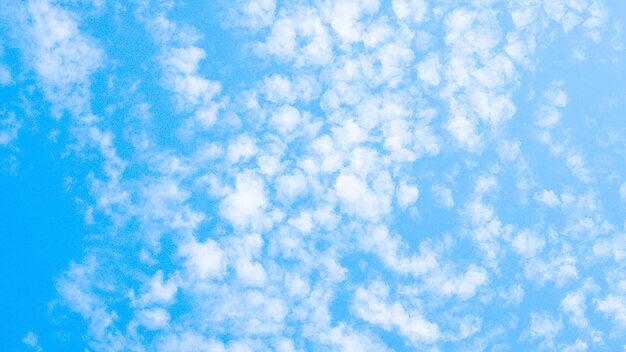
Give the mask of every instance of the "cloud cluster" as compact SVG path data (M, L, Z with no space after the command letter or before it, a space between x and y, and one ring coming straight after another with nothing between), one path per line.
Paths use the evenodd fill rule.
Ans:
M77 155L94 154L98 163L83 174L89 187L85 217L98 234L83 257L57 278L54 309L70 309L85 321L85 340L90 349L130 351L292 351L315 350L368 351L514 348L516 342L532 349L580 351L612 344L609 334L601 338L589 314L606 317L623 327L626 297L622 283L623 242L592 187L598 182L582 148L563 130L570 101L569 85L554 76L536 87L542 95L524 102L519 93L541 62L544 47L569 34L599 44L608 18L606 8L597 0L436 2L422 0L285 2L266 0L237 1L210 9L219 14L221 28L238 40L239 65L254 68L242 86L233 71L210 72L209 64L219 52L208 48L200 19L177 19L173 1L137 2L109 10L101 4L96 12L114 28L126 23L150 40L138 77L124 82L126 59L112 57L116 43L90 33L81 17L89 10L52 0L33 0L17 7L16 31L24 35L23 54L56 118L69 117ZM96 80L106 80L108 89L132 93L132 99L120 99L130 115L122 128L104 117L115 106L100 107L107 90L93 84ZM543 148L566 169L569 185L541 181L562 175L537 163L531 148ZM0 145L16 139L21 122L10 114L0 122ZM548 290L555 304L549 308L531 301ZM582 331L576 341L559 340L569 328ZM37 335L29 333L23 343L38 349ZM618 266L603 278L596 270L610 264ZM10 81L13 76L0 69L0 83Z

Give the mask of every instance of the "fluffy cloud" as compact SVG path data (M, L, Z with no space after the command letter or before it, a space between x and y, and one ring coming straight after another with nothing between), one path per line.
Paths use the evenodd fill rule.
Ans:
M440 331L438 326L426 320L417 312L409 312L398 302L388 302L388 289L383 283L375 283L366 288L358 288L355 294L355 309L359 317L369 323L378 325L387 330L392 328L397 329L402 336L414 343L430 343L434 342L440 338Z

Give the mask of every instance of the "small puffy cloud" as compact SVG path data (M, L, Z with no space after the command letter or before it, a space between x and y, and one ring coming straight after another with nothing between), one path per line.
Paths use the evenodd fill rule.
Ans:
M295 173L293 174L288 174L280 176L276 179L277 196L278 200L283 201L288 203L293 201L300 196L307 192L307 183L306 179L304 175L300 173Z
M376 219L390 211L390 193L394 190L390 189L391 184L391 180L388 174L381 174L374 182L373 187L379 186L379 192L375 189L370 189L366 181L354 175L346 173L342 173L337 178L334 187L337 195L344 205L347 212L366 219Z
M392 4L392 8L396 16L401 20L408 20L413 23L419 23L423 21L426 15L428 8L428 3L424 0L393 0Z
M447 279L440 288L442 293L449 295L457 295L460 299L465 300L472 298L480 287L485 285L488 281L488 276L487 272L484 268L473 265L470 265L466 272L459 276Z
M206 55L203 49L193 46L177 48L172 48L163 56L163 64L166 68L165 83L176 95L180 108L187 110L196 107L200 104L204 104L209 103L214 96L220 91L221 87L219 83L208 80L196 74L198 67L200 61L204 59Z
M446 126L447 129L450 133L459 143L463 147L467 149L472 150L478 147L481 143L481 139L476 130L476 124L477 123L466 117L461 115L458 115L451 118L448 122Z
M560 110L568 105L568 95L562 87L564 82L558 81L554 81L551 88L544 93L545 104L542 106L537 114L536 124L540 127L549 129L555 126L561 120L561 114Z
M285 134L292 133L296 128L301 126L301 122L302 118L300 112L292 106L286 105L276 110L273 114L271 118L271 123L280 133Z
M531 321L526 332L531 340L541 339L546 346L549 347L553 346L555 338L563 328L562 320L554 318L554 317L547 313L530 313Z
M409 255L405 253L406 249L406 245L399 236L391 234L386 226L381 225L367 231L369 235L359 237L363 249L378 255L385 266L399 273L412 275L416 277L424 274L438 267L437 260L433 254L426 251L422 253Z
M584 292L579 290L570 292L561 300L561 307L564 312L570 317L570 321L577 327L584 328L588 326L588 322L585 313L586 305Z
M268 206L268 201L265 188L265 184L262 178L250 171L246 171L239 173L236 177L236 182L234 191L228 194L222 201L220 205L220 214L234 225L241 227L262 227L265 222L264 215L265 210Z
M526 229L519 232L512 240L511 245L514 251L520 255L524 257L532 257L536 255L542 251L545 246L545 240L541 237L533 233L529 230Z
M9 69L6 65L0 64L0 87L10 85L13 81L11 72Z
M361 39L363 33L364 25L360 21L362 16L376 12L380 5L379 0L366 0L362 1L348 0L335 2L332 7L329 7L326 14L332 28L341 40L350 43L355 42Z
M258 29L270 25L274 18L276 10L276 0L255 0L251 1L246 1L242 9L243 14L246 18L241 20L241 24L248 26L254 29Z
M235 268L238 278L241 279L244 284L250 286L264 286L267 276L267 274L262 264L253 259L260 255L264 244L263 240L259 234L253 233L242 237L234 241L231 248L233 260L235 261Z
M593 181L594 179L589 169L586 165L586 163L582 155L576 152L571 152L566 158L566 163L569 168L575 177L584 182L589 183Z
M415 203L419 197L419 189L415 186L409 184L405 182L401 182L397 189L396 193L397 197L398 204L401 209L405 209Z
M524 272L525 276L530 280L534 280L543 285L545 282L554 281L558 287L579 278L579 275L577 267L577 258L570 255L560 255L545 259L538 257L533 258L525 263Z
M489 204L486 204L478 199L474 199L466 204L463 210L463 212L470 221L470 222L476 226L480 226L485 225L494 218L495 214L495 210L493 206Z
M214 341L192 331L184 331L178 334L169 334L159 338L157 344L157 350L167 352L184 352L207 351L226 352L226 349L222 343Z
M30 54L28 59L41 81L46 98L54 104L53 113L54 117L60 117L63 111L68 110L77 117L91 113L90 108L89 76L101 66L104 55L94 39L80 32L76 16L51 2L47 0L40 1L29 1L26 6L27 14L23 17L29 19L22 44L26 46L26 51Z
M518 159L521 154L520 145L520 141L511 141L505 140L500 143L497 150L498 154L503 161L508 162L512 162Z
M169 323L170 317L169 313L165 309L161 308L153 308L151 309L145 309L140 311L138 319L141 325L145 327L150 330L157 330L162 329L167 327Z
M580 339L577 339L574 343L562 346L558 346L563 349L561 350L564 352L584 352L588 351L588 344Z
M22 123L16 118L14 113L5 113L4 116L0 117L0 146L9 144L16 139L17 139L19 130L22 126Z
M238 276L245 284L253 286L264 286L267 276L266 272L261 264L257 262L253 262L245 259L239 259L236 264L236 271Z
M413 343L431 343L440 339L440 331L438 325L424 319L418 311L409 311L399 302L389 302L388 294L388 287L381 282L377 282L365 288L360 287L356 290L354 303L356 312L359 317L371 324L379 325L386 330L395 329L404 337Z
M594 301L596 307L596 311L603 313L608 316L612 316L615 321L622 326L626 326L626 299L624 296L613 294L609 294L603 299L598 299Z
M622 202L626 201L626 182L624 182L619 188L618 192L621 200Z
M431 190L435 199L435 201L438 205L446 208L450 208L454 207L455 203L452 194L452 190L449 188L439 184L436 184L432 186Z
M235 139L230 142L227 149L227 155L228 161L232 163L236 163L242 160L247 160L253 157L257 154L258 150L255 139L250 136L246 134L242 134Z
M43 348L39 345L39 338L37 334L31 331L26 334L22 340L22 343L29 347L33 350L38 352L42 352Z
M440 74L441 64L438 55L434 53L430 53L418 64L418 74L420 79L429 85L434 86L438 86L441 80Z
M561 202L558 196L551 190L545 190L545 189L535 194L535 200L540 203L548 207L554 207L558 206L562 203Z
M204 242L198 242L195 238L183 244L179 247L178 252L184 259L185 266L192 277L196 277L201 280L218 278L222 276L226 267L225 257L223 251L215 241L208 239Z
M148 305L156 303L159 304L166 304L170 303L175 299L178 289L178 284L173 280L164 281L164 275L162 270L158 270L145 286L139 300L142 305Z

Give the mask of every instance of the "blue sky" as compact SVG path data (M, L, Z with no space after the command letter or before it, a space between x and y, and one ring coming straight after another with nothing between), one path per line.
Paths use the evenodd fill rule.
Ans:
M5 351L518 351L616 351L626 349L626 156L624 30L626 3L606 0L442 1L415 0L233 1L0 0L0 228L1 240L0 350Z

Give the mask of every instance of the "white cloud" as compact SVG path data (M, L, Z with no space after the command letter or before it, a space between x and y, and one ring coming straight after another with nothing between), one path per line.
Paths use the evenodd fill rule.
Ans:
M112 343L113 336L106 333L114 330L113 324L117 317L116 313L109 310L105 303L97 292L97 283L95 278L99 275L100 265L94 256L89 256L80 264L72 263L69 270L56 282L56 287L57 291L64 301L72 311L76 312L89 322L89 334L102 343Z
M252 28L257 29L267 26L273 22L276 10L276 0L255 0L253 1L246 1L242 11L245 16L245 20L241 20L241 24Z
M178 289L178 284L173 280L164 281L164 275L162 270L158 270L144 287L143 292L139 298L140 305L148 305L156 303L159 304L167 304L173 302L176 296Z
M344 323L339 325L321 333L320 334L319 338L335 350L343 352L360 351L367 352L390 351L386 346L376 339L372 337L372 334L366 333L360 333L347 326Z
M500 143L497 150L498 154L502 160L508 162L512 162L516 160L520 157L521 153L520 146L521 145L519 141L511 141L505 140Z
M387 82L391 86L396 86L402 80L409 64L414 60L414 54L409 44L399 40L397 41L386 44L378 50L378 57L381 67L381 73L379 78Z
M545 246L545 240L541 237L531 232L530 230L524 229L517 234L514 238L511 243L512 247L516 252L522 256L527 257L531 257L535 256L541 252Z
M235 190L227 195L222 201L220 205L220 214L236 226L243 227L264 227L266 222L264 218L264 213L268 205L264 180L249 170L239 173L236 177L236 181Z
M622 296L613 294L609 294L603 299L598 299L594 301L596 307L596 311L603 313L608 316L612 316L614 320L622 326L626 326L626 299Z
M367 231L368 235L361 236L359 240L363 249L370 252L377 254L384 265L393 270L405 274L410 274L417 277L437 268L438 264L433 254L425 250L423 253L410 255L405 254L406 249L406 245L399 236L390 234L387 227L381 225Z
M300 173L296 173L294 174L289 174L280 176L275 180L277 191L277 198L279 201L283 201L287 203L293 202L297 198L307 192L307 182L305 177Z
M23 124L16 118L14 113L3 113L4 116L0 119L0 146L9 144L13 141L17 139L19 131Z
M396 192L398 204L402 210L412 205L416 202L419 197L419 190L416 186L408 184L405 182L401 182L398 187Z
M455 203L452 194L452 190L446 187L439 184L434 184L431 189L434 196L437 204L446 208L450 208L454 207Z
M544 188L544 190L535 194L535 200L544 205L550 207L555 207L560 205L561 203L558 196L551 190L545 190Z
M463 300L468 300L474 296L479 288L488 282L488 276L486 271L483 267L478 267L472 264L468 267L467 271L460 276L448 279L447 279L440 288L441 292L447 295L456 295Z
M527 331L531 340L542 339L548 348L552 347L554 339L563 328L561 320L553 317L546 313L530 313L531 321Z
M577 258L571 255L560 255L556 256L552 255L548 260L538 257L530 260L525 263L524 273L527 278L543 284L548 281L554 281L559 287L578 278Z
M0 64L0 87L10 85L13 81L12 75L10 70L9 69L6 65Z
M255 286L264 286L267 276L266 272L261 264L257 262L253 262L243 259L239 259L236 264L236 271L239 278L248 285Z
M588 346L587 343L579 339L577 339L574 343L564 346L559 346L563 352L584 352L588 350Z
M565 108L568 104L568 95L562 87L564 82L558 81L552 81L552 87L544 93L544 97L546 104L539 110L536 122L537 125L543 128L549 129L555 126L561 120L561 113L558 109Z
M300 112L292 106L286 105L276 110L272 116L271 121L278 131L283 134L287 134L293 132L297 128L301 126L301 122L302 118Z
M399 302L388 302L388 287L379 281L366 288L360 287L355 291L355 308L356 312L360 318L372 324L380 325L384 330L396 329L404 337L413 343L431 343L440 339L440 331L438 325L430 322L424 319L418 311L409 311Z
M488 56L488 51L492 49L499 41L500 34L494 18L495 14L492 10L472 11L466 8L460 8L454 10L446 16L445 23L446 30L445 41L448 44L454 45L457 50L464 53L476 53L484 57Z
M364 15L376 12L380 4L378 0L368 0L362 1L349 0L334 2L333 7L328 7L325 11L331 26L340 39L348 43L351 43L360 40L363 32L363 24L359 21Z
M53 114L59 118L64 110L68 110L78 117L82 118L90 114L90 106L89 76L100 67L104 54L92 38L84 35L79 31L79 25L71 14L46 0L29 1L27 8L29 21L26 30L27 36L22 44L27 46L27 51L31 55L28 59L37 73L42 84L46 97L55 104Z
M232 163L236 163L242 160L245 161L253 157L257 154L258 150L255 139L246 134L242 134L235 139L230 142L227 149L227 154L228 160Z
M585 294L581 291L572 291L567 294L561 301L561 307L565 313L570 316L570 320L575 326L579 327L584 328L588 326L588 322L585 315L586 304L585 303Z
M237 275L245 285L254 286L263 286L265 283L267 278L267 274L262 264L253 259L260 255L264 244L263 240L259 234L253 233L233 241L233 253L230 254L235 262L235 268Z
M150 330L155 330L162 329L167 327L169 323L170 317L169 313L163 308L153 308L151 309L145 309L139 312L139 318L140 324Z
M477 148L480 144L481 140L477 133L476 128L476 123L464 116L460 115L455 116L449 120L446 126L448 130L452 135L463 147L471 150Z
M367 182L352 174L342 173L337 178L334 187L347 212L365 219L377 219L381 216L387 214L390 210L391 203L390 196L394 189L390 189L391 185L391 180L388 174L380 174L373 182L374 189L369 188Z
M226 267L225 258L222 250L216 242L210 239L203 242L199 242L192 238L190 241L181 245L178 250L179 255L183 256L185 261L185 265L190 275L199 279L203 280L221 277L224 273Z
M419 23L423 21L427 13L428 7L428 3L424 0L393 0L392 5L393 10L396 16L401 20L409 20L414 23Z
M186 352L207 351L226 352L226 350L222 343L210 340L198 334L186 330L178 335L167 335L160 338L156 348L160 351L171 352Z
M626 182L623 182L618 191L621 201L626 201Z
M22 344L23 343L28 346L35 351L39 352L43 352L43 348L39 345L39 339L38 335L31 331L29 331L22 340Z
M204 59L206 55L203 49L193 46L188 47L174 48L169 49L164 55L163 60L163 64L166 68L165 83L176 95L179 106L183 109L192 109L200 104L205 104L210 103L212 98L221 90L221 85L217 82L210 81L196 74L198 67L200 61Z
M418 70L419 78L426 83L430 85L435 86L439 85L441 79L440 75L441 65L438 55L434 53L430 53L418 64Z

